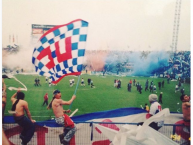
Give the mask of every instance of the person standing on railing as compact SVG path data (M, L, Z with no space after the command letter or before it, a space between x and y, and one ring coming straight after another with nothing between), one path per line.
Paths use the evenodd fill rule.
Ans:
M19 90L11 97L11 101L13 105L11 110L14 111L14 114L13 114L15 122L19 124L23 129L20 135L20 139L22 140L22 145L28 145L26 144L30 141L34 134L35 130L35 124L34 126L35 120L32 119L31 114L28 107L28 103L24 100L25 94ZM28 119L25 115L24 111L25 111L28 117ZM16 98L17 96L17 100Z
M69 145L71 139L74 135L77 129L76 128L73 121L70 118L67 114L64 113L68 113L70 112L69 108L68 110L63 110L63 105L70 105L76 97L74 94L71 99L69 101L65 101L61 99L61 94L59 90L55 90L53 93L54 96L48 108L50 108L52 107L55 117L56 121L56 123L61 125L64 126L64 133L60 134L59 136L61 144Z

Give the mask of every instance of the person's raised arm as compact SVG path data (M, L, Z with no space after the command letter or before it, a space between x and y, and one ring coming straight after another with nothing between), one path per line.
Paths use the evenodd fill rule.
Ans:
M62 100L61 104L64 105L70 105L76 97L76 95L73 95L71 99L68 101L64 101Z
M20 90L19 88L18 91L12 95L11 99L12 103L15 98L16 100L17 93L21 91Z

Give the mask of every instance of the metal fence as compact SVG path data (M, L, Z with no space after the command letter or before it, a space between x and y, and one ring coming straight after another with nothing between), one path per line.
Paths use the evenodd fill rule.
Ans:
M100 124L100 125L112 128L118 131L121 126L127 124L134 125L138 125L135 123L123 123L103 122L74 122L76 123L77 131L75 135L71 140L70 145L107 145L111 144L111 140L110 142L99 129L94 126L94 124ZM57 145L61 144L59 140L59 136L63 131L63 127L50 127L43 125L39 125L38 121L36 124L36 128L34 136L28 144L29 145ZM181 145L190 144L190 133L185 133L191 130L185 126L181 125L179 125L166 124L158 131L170 139L177 143ZM13 145L20 145L21 143L21 139L20 141L19 135L22 129L17 124L13 123L10 124L4 123L3 128L7 137L11 143ZM46 120L44 123L46 124ZM50 121L49 124L51 123Z

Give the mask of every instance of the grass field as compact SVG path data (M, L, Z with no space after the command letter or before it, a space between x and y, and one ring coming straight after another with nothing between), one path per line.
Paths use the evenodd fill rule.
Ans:
M79 84L76 94L77 97L74 101L71 109L72 111L77 108L80 110L74 116L93 112L129 107L139 107L147 102L149 106L150 105L148 101L149 91L144 91L146 79L148 79L150 83L152 80L157 87L157 93L159 97L160 92L163 92L163 101L162 108L169 108L171 112L176 112L179 107L181 113L181 103L180 98L181 94L180 92L174 93L175 89L176 81L170 81L170 84L167 84L167 80L164 78L135 77L129 77L107 76L103 76L89 75L85 74L80 76L83 77L85 81L85 88ZM20 81L25 84L28 90L24 91L25 95L25 100L28 102L30 111L34 119L39 121L43 120L47 120L54 116L52 110L47 110L46 106L42 106L45 93L48 93L49 97L49 103L52 98L52 93L54 89L58 89L61 91L63 100L69 100L73 94L76 87L76 83L73 87L69 87L69 79L74 78L77 84L78 77L70 76L64 78L55 86L49 87L45 81L45 77L41 76L40 77L41 86L37 87L34 86L34 81L37 75L23 75L19 74L14 76ZM136 89L133 85L131 92L127 92L127 85L130 79L135 79L143 86L142 95ZM7 88L7 104L6 108L5 115L10 115L7 110L10 110L12 105L10 100L11 96L17 91L11 91ZM6 87L23 87L20 83L16 81L12 78L13 79L5 79ZM119 79L122 81L120 89L114 88L114 79ZM87 83L87 78L91 78L94 82L95 88L91 88ZM190 84L185 83L184 86L186 94L190 95ZM158 89L158 82L164 79L165 81L164 88ZM64 109L68 109L70 106L64 106ZM179 105L177 104L179 101Z

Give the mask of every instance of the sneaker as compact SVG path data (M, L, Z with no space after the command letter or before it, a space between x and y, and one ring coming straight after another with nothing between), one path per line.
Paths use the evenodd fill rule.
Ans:
M26 144L25 144L22 142L21 141L21 145L28 145Z
M63 144L64 138L64 134L63 133L59 135L60 143Z
M70 142L64 141L63 139L62 144L65 145L70 145Z
M21 133L19 136L22 141L24 138L24 137Z
M20 134L19 136L21 141L21 145L26 145L23 143L24 137L24 136Z

